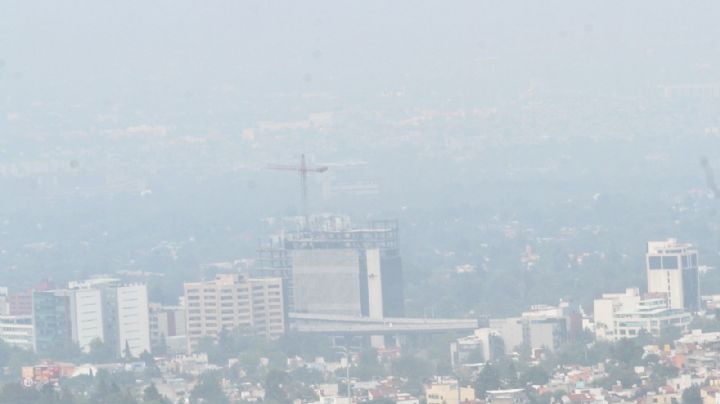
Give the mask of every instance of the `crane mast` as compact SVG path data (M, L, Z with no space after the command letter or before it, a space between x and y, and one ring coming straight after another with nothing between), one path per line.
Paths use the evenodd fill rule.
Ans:
M328 170L328 166L308 166L305 155L301 153L299 165L274 164L270 164L266 167L273 170L292 171L297 172L299 175L301 186L301 194L302 212L305 222L304 226L306 229L309 225L308 194L308 182L307 184L308 173L323 173Z

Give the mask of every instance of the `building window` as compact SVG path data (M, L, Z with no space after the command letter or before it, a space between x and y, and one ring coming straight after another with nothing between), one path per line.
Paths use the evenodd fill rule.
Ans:
M679 268L678 261L678 257L676 256L663 256L662 259L662 265L663 269L677 269Z

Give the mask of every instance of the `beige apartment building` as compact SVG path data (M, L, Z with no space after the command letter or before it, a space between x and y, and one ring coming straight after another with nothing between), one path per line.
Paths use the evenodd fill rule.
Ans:
M238 274L218 274L215 280L189 283L184 284L188 344L190 350L204 337L217 338L222 330L247 329L267 338L276 338L285 332L284 307L281 278L248 278Z
M475 390L471 387L463 387L458 385L458 381L454 379L437 379L425 387L426 404L459 404L467 402L475 402Z

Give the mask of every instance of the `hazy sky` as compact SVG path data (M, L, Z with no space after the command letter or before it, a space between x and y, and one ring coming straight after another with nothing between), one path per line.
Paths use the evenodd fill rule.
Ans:
M539 82L568 87L580 85L599 91L613 84L621 92L628 86L663 82L717 80L720 30L716 21L720 4L710 1L683 3L665 1L607 2L548 1L537 2L443 1L372 1L350 2L326 1L219 1L198 3L193 1L113 2L77 1L63 2L6 0L0 17L0 88L14 100L58 97L73 102L116 97L126 102L141 95L160 100L192 92L203 94L210 88L227 88L243 92L333 90L346 95L389 87L421 91L428 88L451 96L453 91L477 83L502 83L507 89Z

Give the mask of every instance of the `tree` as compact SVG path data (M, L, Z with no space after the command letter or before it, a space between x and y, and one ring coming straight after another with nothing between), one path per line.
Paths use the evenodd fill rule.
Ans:
M156 365L155 359L154 356L147 351L143 351L140 355L139 359L143 361L147 367L155 367Z
M51 383L47 383L41 387L40 392L40 396L36 403L43 404L57 404L60 400L60 396Z
M64 386L61 389L61 393L60 398L58 402L58 404L73 404L76 402L74 396L72 392L68 387Z
M484 358L487 360L494 360L501 357L505 356L505 345L504 341L501 337L497 335L491 334L489 337L490 354L490 358Z
M416 383L420 383L431 377L435 371L433 363L426 360L415 355L406 354L392 362L393 375L394 374L405 378Z
M143 394L143 404L164 404L168 403L168 400L160 394L156 387L154 383L152 383L144 389Z
M129 343L126 339L125 344L125 346L123 352L123 356L124 360L129 361L133 359L134 359L132 352L129 345Z
M91 402L110 404L137 404L137 401L135 400L127 389L122 389L113 381L108 382L103 378L98 383L90 399Z
M98 338L92 340L89 346L89 351L86 356L86 360L91 363L108 363L113 362L116 358L115 351L111 343L107 342L104 342Z
M280 370L271 370L266 377L265 386L266 401L280 403L284 403L288 402L288 394L287 389L291 382L291 379L288 373Z
M152 353L155 355L159 356L163 356L167 355L168 351L168 349L166 337L164 333L162 334L161 334L159 342L151 347Z
M520 379L521 384L526 385L544 385L548 382L550 377L547 371L539 366L530 366L522 375Z
M622 364L634 366L640 364L644 350L638 341L630 339L622 339L615 343L612 349L612 357L617 361Z
M324 376L320 371L311 368L305 367L300 367L290 372L290 375L293 380L304 383L310 385L323 383L325 381Z
M200 380L193 389L190 396L190 403L193 404L204 403L223 404L227 404L229 403L228 399L222 389L219 375L214 372L207 372L200 376Z
M700 391L700 387L696 385L688 388L683 391L682 396L682 404L702 404L703 402Z
M53 360L62 361L74 361L78 358L83 356L83 353L78 344L72 341L65 341L57 344L53 346L49 352L47 352L47 356Z
M11 383L3 386L0 392L0 403L5 404L30 403L36 402L40 395L37 390L23 387L20 383Z
M596 381L594 384L607 389L610 389L619 382L623 387L628 388L636 385L640 385L641 379L634 371L632 367L624 366L609 366L606 370L608 375L606 378Z
M352 375L362 380L368 380L373 378L382 376L384 374L384 370L380 363L379 363L376 350L371 347L360 352L358 360L357 366L351 369Z
M488 362L486 364L478 375L475 381L474 386L476 393L481 396L485 394L489 390L495 390L500 388L501 384L500 379L500 375L496 367Z

